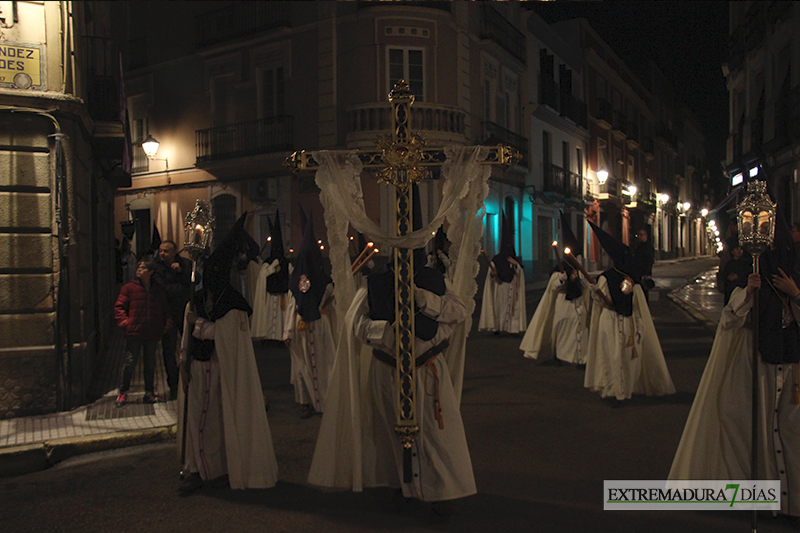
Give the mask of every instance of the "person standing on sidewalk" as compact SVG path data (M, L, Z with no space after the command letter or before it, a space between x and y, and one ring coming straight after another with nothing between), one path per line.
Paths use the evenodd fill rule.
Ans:
M145 390L144 403L155 403L159 399L154 390L155 358L158 342L172 326L166 294L163 288L151 278L155 268L154 260L145 259L138 262L135 278L124 285L121 290L115 305L115 318L118 325L124 331L126 339L126 353L122 373L122 379L116 403L116 407L122 407L127 401L127 396L134 368L140 352L143 352Z
M162 337L162 352L169 390L169 400L177 400L178 382L178 368L176 354L177 341L183 334L183 315L186 304L190 298L191 284L191 262L187 259L179 256L176 243L171 240L165 240L159 246L153 278L157 283L163 287L166 293L172 325Z

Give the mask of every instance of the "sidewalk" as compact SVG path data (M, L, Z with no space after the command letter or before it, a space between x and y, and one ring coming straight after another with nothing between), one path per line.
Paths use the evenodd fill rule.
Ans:
M55 464L76 455L174 439L176 434L176 401L153 404L141 403L144 394L141 357L138 362L129 394L129 404L117 409L114 404L118 388L124 351L124 338L120 329L116 329L94 392L99 399L91 404L66 412L4 420L0 421L0 477L14 476L46 469ZM714 288L716 268L691 279L658 276L658 267L690 259L688 258L656 262L654 276L656 287L652 292L667 293L669 297L714 331L722 308L722 295ZM160 349L156 357L156 391L163 394L168 390ZM531 304L540 297L546 285L545 281L526 284L526 293ZM482 293L479 289L476 299L480 300Z
M138 361L128 395L128 404L120 408L115 406L125 349L125 339L120 329L114 327L114 333L94 390L99 399L91 404L79 407L67 412L0 420L0 477L7 477L45 469L70 457L82 454L173 439L176 433L176 401L153 404L143 404L144 388L142 358ZM169 392L160 347L156 357L156 392L163 395Z

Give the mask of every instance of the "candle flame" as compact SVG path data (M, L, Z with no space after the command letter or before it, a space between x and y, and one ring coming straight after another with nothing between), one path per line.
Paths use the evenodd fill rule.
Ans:
M565 255L569 255L571 252L570 248L569 247L565 247L564 252Z
M555 247L556 247L558 243L557 241L553 241L552 246Z
M373 242L369 242L368 241L367 246L371 248L372 246L373 248L374 244Z

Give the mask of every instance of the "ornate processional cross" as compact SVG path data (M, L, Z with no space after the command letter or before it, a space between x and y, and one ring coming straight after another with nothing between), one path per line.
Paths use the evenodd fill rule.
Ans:
M395 194L395 224L396 236L404 236L413 230L413 218L412 185L421 182L428 174L428 168L441 166L446 159L443 148L428 148L423 135L412 133L410 119L410 108L415 99L405 80L399 80L388 97L392 107L393 133L378 138L376 149L356 151L356 155L361 159L364 168L374 169L379 181L392 184ZM404 447L404 482L411 482L411 449L419 429L416 416L415 387L415 347L413 282L414 278L413 249L394 248L395 299L395 351L397 386L396 430ZM521 155L509 146L500 144L489 148L489 152L484 163L511 167L519 161ZM294 172L317 170L320 166L307 151L299 151L292 154L284 163Z

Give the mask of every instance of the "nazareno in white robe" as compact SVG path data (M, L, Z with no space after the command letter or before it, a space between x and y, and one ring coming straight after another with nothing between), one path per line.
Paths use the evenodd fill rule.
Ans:
M337 360L329 390L328 409L323 416L308 480L310 484L323 487L349 489L359 492L365 487L385 487L402 488L404 496L429 501L448 500L465 497L477 493L458 402L445 358L442 353L416 370L415 392L418 409L416 413L420 429L413 448L413 483L403 483L402 445L399 436L394 432L396 403L395 367L377 360L372 354L372 347L394 354L393 326L384 321L373 321L368 318L369 309L366 289L359 289L345 318L345 329L338 347ZM436 336L427 342L416 338L416 354L421 354L450 336L455 326L466 318L467 308L450 290L442 297L417 289L414 295L423 313L437 319L439 326ZM440 383L439 395L444 427L440 428L434 413L433 384L434 367Z
M235 267L231 269L231 285L244 296L249 305L253 308L255 300L255 292L259 273L262 267L262 260L258 257L257 259L248 261L247 267L242 271Z
M195 361L191 363L191 377L188 393L189 402L185 472L199 472L203 479L210 480L228 474L231 489L268 488L274 486L278 478L278 469L264 403L264 399L249 332L248 317L244 311L233 309L215 322L199 320L193 328L185 324L180 356L185 357L190 334L203 338L214 338L216 351L208 362ZM178 409L178 453L180 454L185 396L181 385Z
M303 405L311 405L316 412L325 412L326 396L336 354L336 346L333 333L335 318L332 314L332 301L333 285L329 283L320 305L321 318L312 322L305 322L296 310L296 302L291 292L287 293L287 315L285 325L284 338L290 340L289 349L292 360L291 371L291 382L294 386L295 394L295 401Z
M581 297L567 301L564 286L568 276L562 272L554 272L523 337L520 347L526 358L537 359L541 357L548 359L554 356L563 361L576 364L585 364L588 346L589 330L590 290L585 279Z
M493 276L491 267L487 273L484 287L479 325L479 331L485 331L516 333L525 332L527 320L525 293L525 280L523 270L520 265L514 265L515 275L511 282L505 283L498 280Z
M258 274L253 303L252 302L253 313L251 317L251 336L255 339L261 339L285 341L285 322L288 315L286 310L288 305L289 293L277 294L272 294L267 291L267 278L278 270L279 261L275 259L271 264L263 263ZM291 276L293 268L290 263L288 276Z
M746 299L746 288L736 288L721 315L713 345L668 476L670 480L698 479L751 479L751 450L752 328L749 314L753 302ZM781 513L800 517L800 407L792 402L794 364L765 364L759 356L758 421L758 478L781 481ZM792 313L800 317L800 305L792 300Z
M640 285L634 283L633 294L633 313L629 318L619 314L612 308L608 308L596 291L601 291L611 300L606 276L600 275L591 295L594 299L591 320L584 386L600 394L602 398L611 397L620 400L629 399L634 393L655 396L675 393L675 389L667 367L647 303Z

